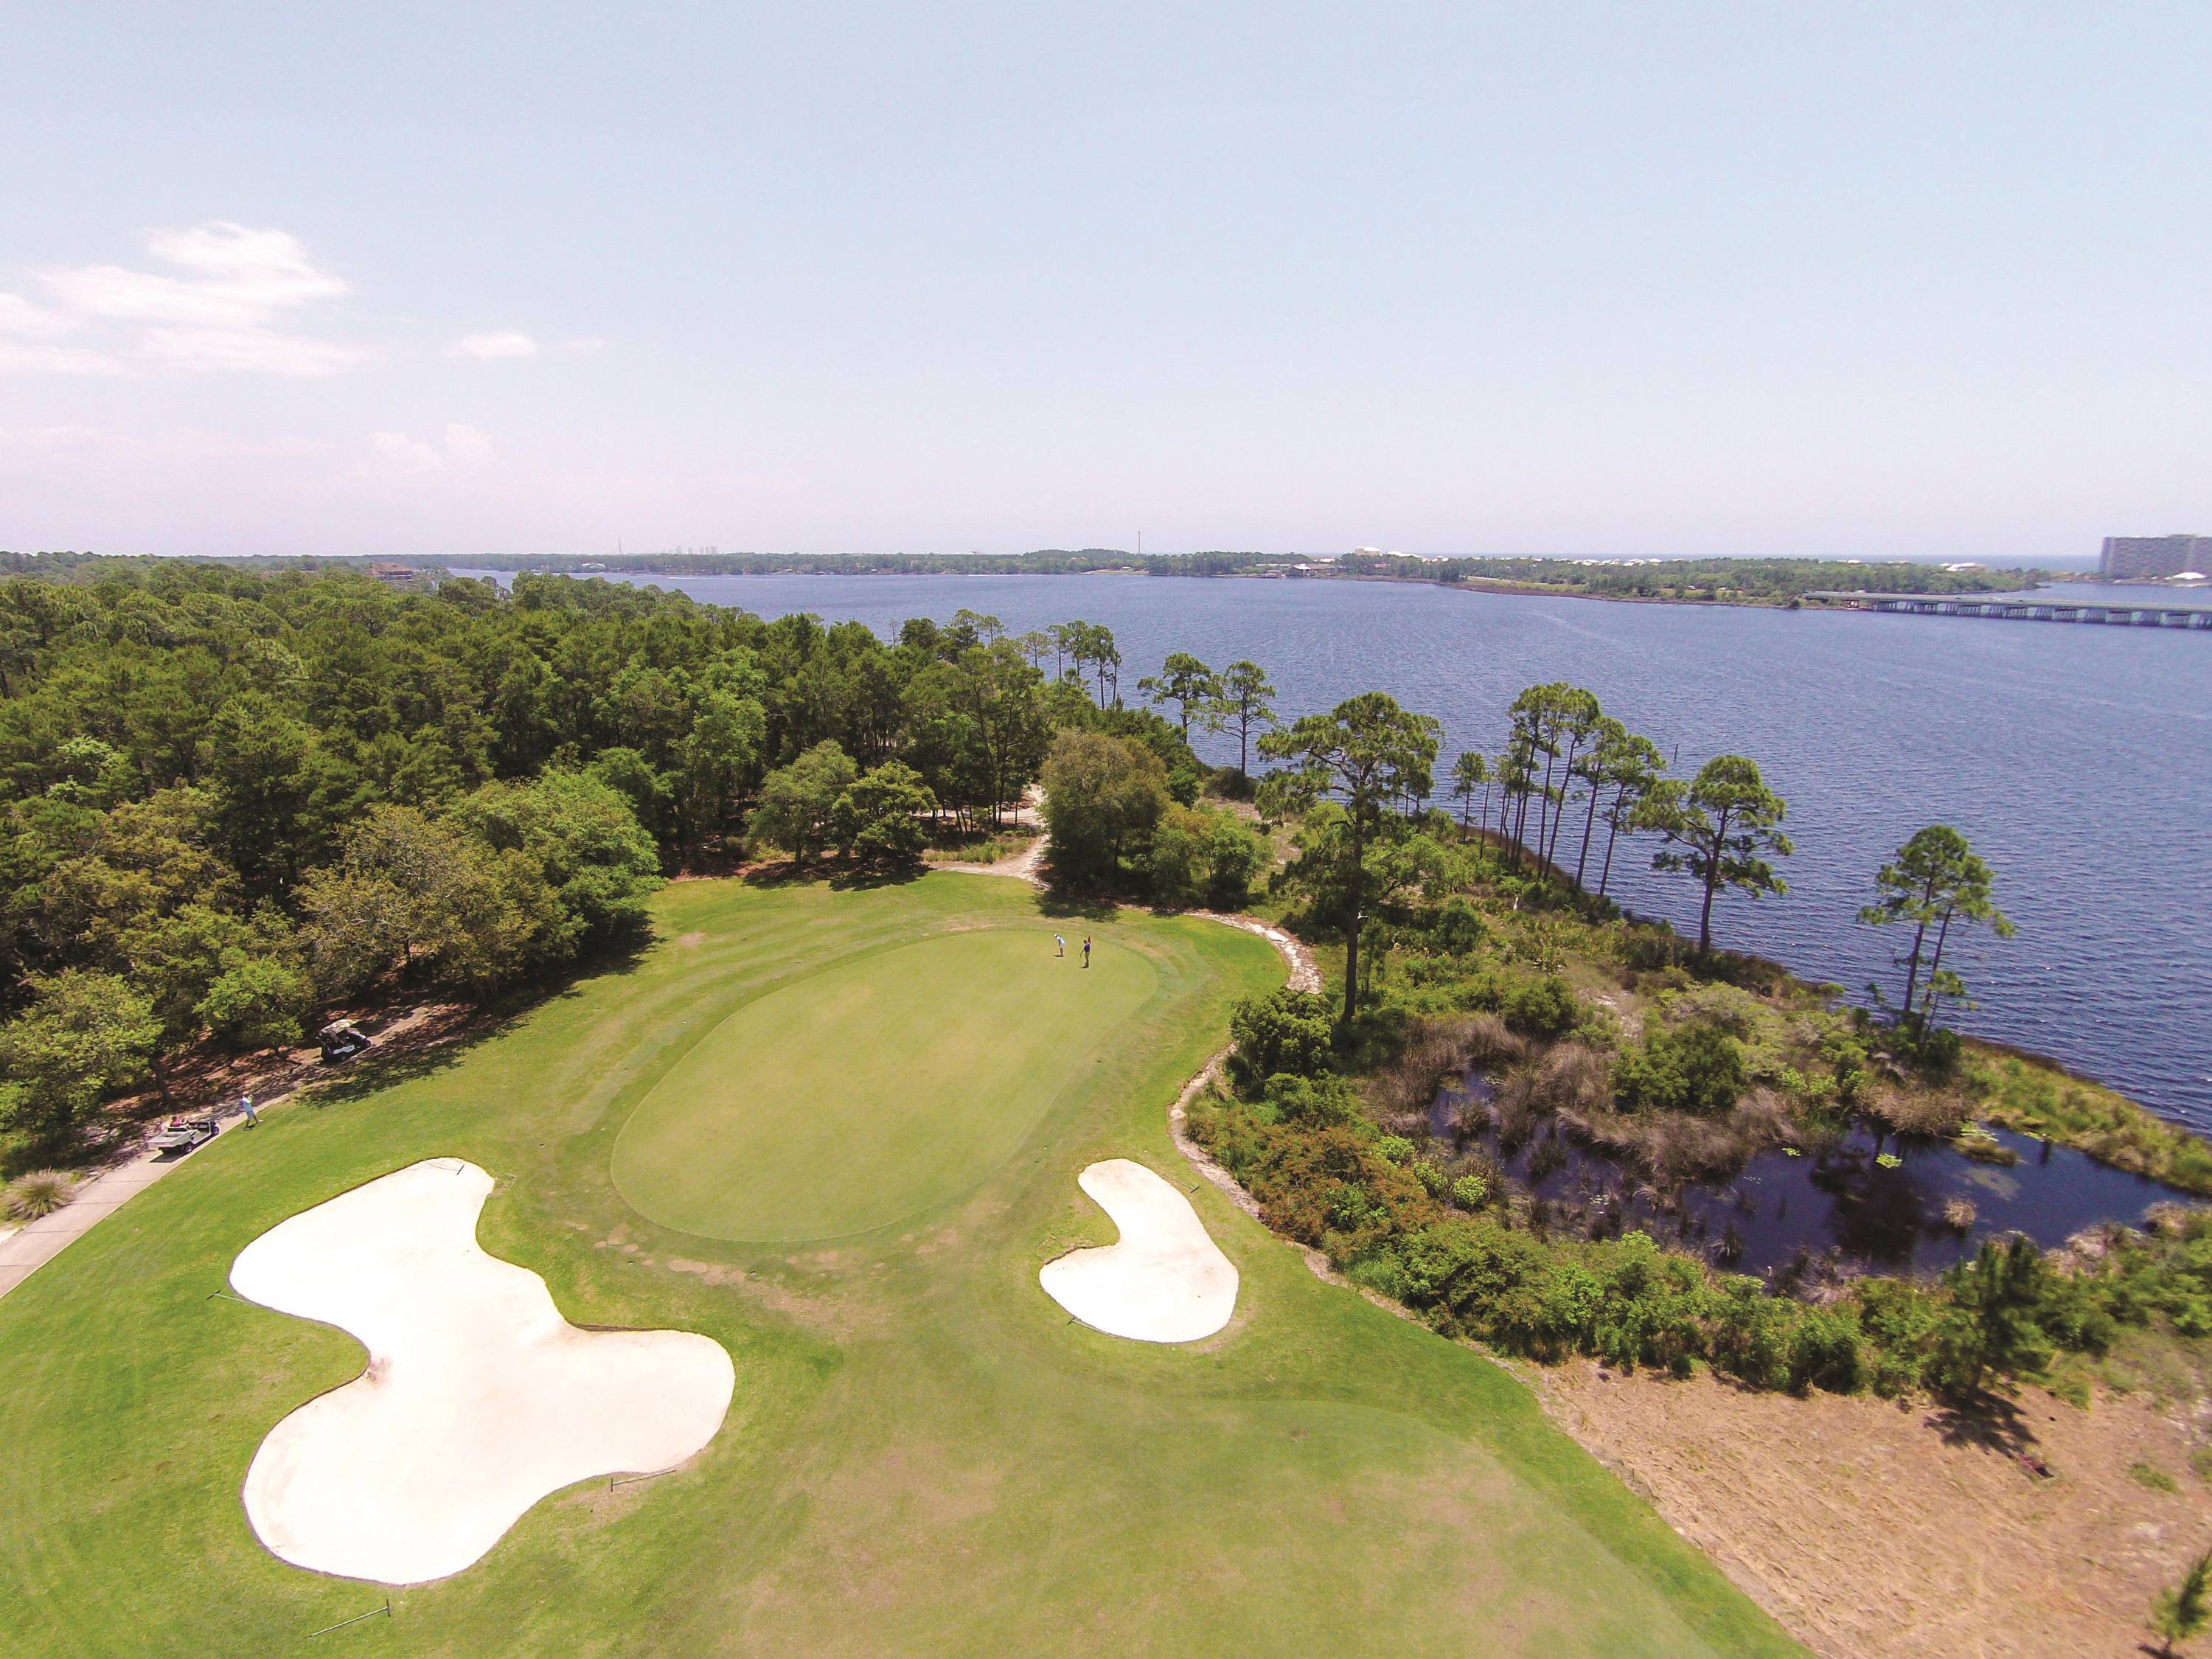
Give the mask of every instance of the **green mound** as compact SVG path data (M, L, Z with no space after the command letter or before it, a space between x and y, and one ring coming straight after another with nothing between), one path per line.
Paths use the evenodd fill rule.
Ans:
M1085 969L1078 950L1056 958L1048 931L990 929L956 933L840 963L744 1006L685 1053L644 1098L617 1139L611 1166L617 1189L645 1216L709 1238L783 1243L837 1237L895 1224L972 1188L1012 1155L1056 1098L1097 1063L1098 1049L1155 992L1158 977L1144 956L1103 940Z

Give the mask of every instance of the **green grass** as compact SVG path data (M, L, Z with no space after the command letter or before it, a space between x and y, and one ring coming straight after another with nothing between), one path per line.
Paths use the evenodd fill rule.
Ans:
M217 1297L235 1253L278 1219L422 1156L467 1156L500 1178L479 1230L488 1249L541 1272L573 1322L703 1330L732 1352L738 1390L722 1433L691 1466L650 1482L575 1486L538 1504L480 1565L446 1582L392 1593L392 1614L313 1644L382 1654L1434 1653L1740 1656L1797 1652L1707 1561L1545 1420L1522 1388L1488 1363L1310 1275L1296 1255L1194 1178L1166 1136L1166 1107L1220 1038L1230 1000L1280 979L1265 944L1217 924L1135 916L1096 924L1103 995L1084 1001L1003 955L1051 929L1026 887L947 874L870 892L683 883L659 902L659 943L637 966L578 985L465 1051L268 1114L259 1132L222 1137L0 1301L0 1627L10 1652L272 1653L384 1600L384 1589L288 1569L253 1540L238 1494L255 1446L287 1410L357 1371L362 1351L344 1334ZM1037 1266L1070 1244L1112 1236L1073 1176L1109 1155L1133 1156L1182 1185L1243 1278L1237 1319L1216 1339L1172 1350L1119 1341L1074 1325L1036 1287ZM774 1211L829 1242L748 1244L672 1226L626 1203L610 1169L647 1170L643 1202L674 1204L673 1164L638 1159L687 1074L701 1081L687 1115L735 1186L712 1220L757 1226L778 1200L728 1149L758 1144L750 1103L853 1170L815 1181L821 1218ZM915 1040L939 1079L899 1109L938 1112L969 1164L928 1148L911 1171L881 1126L837 1091L873 1088L885 1063L848 1040L830 1056L793 1050L792 1031L898 966L939 1006L870 1006L885 1051ZM1027 1090L994 1071L988 1020L1001 1021L1003 1051L1047 1083ZM836 1086L772 1089L783 1067Z
M2212 1197L2212 1143L2158 1116L2108 1088L2068 1074L2054 1063L1972 1045L1972 1078L1984 1097L1977 1109L1988 1121L2077 1148L2115 1167L2154 1177L2191 1194Z
M1160 976L1146 952L1102 939L1087 969L1078 952L1055 957L1052 927L1038 921L1024 928L961 931L841 960L740 1008L687 1052L644 1098L617 1140L611 1170L617 1191L642 1213L679 1230L720 1238L789 1243L855 1234L904 1220L989 1178L1019 1147L1054 1103L1103 1064L1103 1046L1159 988Z

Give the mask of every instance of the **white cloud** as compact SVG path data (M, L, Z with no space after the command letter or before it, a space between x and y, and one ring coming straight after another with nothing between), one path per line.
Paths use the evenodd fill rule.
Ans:
M542 349L538 342L520 331L504 330L465 335L448 348L448 356L481 361L526 358L538 356Z
M444 447L449 465L457 471L468 472L481 471L492 465L495 458L490 438L478 428L461 424L448 424L444 432Z
M434 445L398 432L376 432L368 437L369 459L361 470L365 473L388 477L411 477L441 474L461 477L489 469L496 459L489 436L474 427L453 422L444 428L441 443Z
M40 343L73 335L82 343L30 345L0 339L0 372L118 374L150 369L179 374L251 373L299 377L327 376L374 360L376 354L363 346L321 338L301 329L295 313L350 292L344 279L315 267L295 237L281 231L216 222L185 230L154 233L146 240L149 253L182 275L101 264L49 270L38 276L50 303L42 307L18 295L0 294L0 333Z
M53 338L70 332L76 325L70 319L12 294L0 293L0 334L34 339Z

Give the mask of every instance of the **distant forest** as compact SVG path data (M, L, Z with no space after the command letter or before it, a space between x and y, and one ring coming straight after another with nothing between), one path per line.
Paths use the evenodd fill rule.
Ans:
M575 575L685 577L784 574L883 575L981 574L1050 576L1114 572L1147 575L1331 580L1397 580L1443 586L1630 600L1788 605L1811 592L1836 589L1929 594L2008 592L2051 580L2081 580L2081 574L2027 566L1960 569L1911 562L1789 558L1659 559L1613 562L1549 557L1474 557L1434 560L1399 554L1354 553L1331 558L1241 551L1144 555L1095 548L1036 550L1021 554L689 554L486 556L453 560L414 558L245 558L216 561L269 572L396 563L433 580L453 568ZM67 580L136 562L78 552L0 553L0 574L40 574Z

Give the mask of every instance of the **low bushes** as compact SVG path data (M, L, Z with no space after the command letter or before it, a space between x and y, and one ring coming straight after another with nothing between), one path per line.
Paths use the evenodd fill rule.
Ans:
M1737 1042L1717 1022L1693 1021L1678 1026L1654 1025L1639 1048L1623 1054L1614 1070L1615 1093L1623 1107L1719 1115L1733 1106L1748 1082L1741 1049Z
M1257 1199L1271 1227L1324 1251L1356 1282L1401 1301L1438 1331L1547 1362L1575 1354L1682 1373L1701 1362L1757 1389L1974 1394L1997 1376L2040 1374L2061 1352L2103 1352L2125 1326L2164 1322L2182 1336L2212 1336L2212 1213L2167 1212L2152 1235L2112 1229L2100 1253L2080 1260L2048 1258L2024 1238L1993 1241L1936 1283L1869 1278L1826 1306L1772 1294L1757 1279L1717 1273L1696 1257L1666 1250L1639 1231L1607 1240L1559 1239L1519 1223L1492 1172L1456 1170L1413 1140L1380 1132L1342 1078L1274 1076L1255 1100L1214 1095L1194 1104L1191 1132Z
M1267 995L1240 1000L1232 1008L1230 1024L1235 1047L1229 1066L1240 1087L1250 1091L1278 1074L1312 1078L1330 1067L1334 1033L1327 1006L1318 994L1285 988Z

